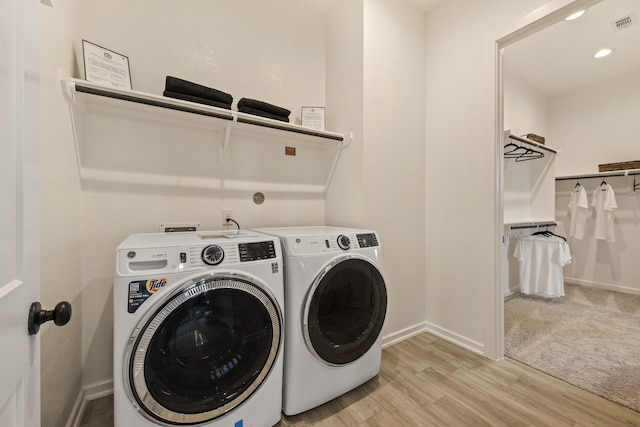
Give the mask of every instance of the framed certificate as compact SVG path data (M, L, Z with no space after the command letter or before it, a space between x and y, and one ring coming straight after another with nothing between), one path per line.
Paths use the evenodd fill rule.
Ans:
M302 126L319 130L325 130L325 107L308 107L302 106L301 118Z
M127 57L82 39L85 73L85 79L90 82L93 82L118 89L132 90L129 62Z

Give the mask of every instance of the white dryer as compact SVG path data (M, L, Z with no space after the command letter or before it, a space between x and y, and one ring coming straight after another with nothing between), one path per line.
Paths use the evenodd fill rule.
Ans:
M288 415L298 414L327 402L364 383L379 373L381 358L381 332L386 314L387 300L386 286L381 272L382 262L380 242L375 231L328 227L259 228L258 231L279 237L282 245L285 268L285 309L286 313L283 406L283 412Z
M117 247L114 286L114 419L116 427L135 426L169 426L192 425L211 427L265 427L277 424L281 417L283 324L284 295L281 246L277 238L251 231L241 231L237 233L205 232L150 234L133 234Z

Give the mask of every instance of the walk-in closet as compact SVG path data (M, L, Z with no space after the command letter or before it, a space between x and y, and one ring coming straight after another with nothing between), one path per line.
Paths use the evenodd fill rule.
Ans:
M640 12L639 4L631 0L611 0L594 4L579 17L571 20L558 17L558 22L505 47L503 54L504 127L502 172L504 231L502 258L502 288L504 292L504 333L505 355L635 410L640 410L640 345L636 345L640 312L640 264L636 261L640 247L640 152L638 142L640 107L640 29L636 17ZM546 238L553 239L553 246L531 248ZM605 48L610 50L608 57L596 52Z

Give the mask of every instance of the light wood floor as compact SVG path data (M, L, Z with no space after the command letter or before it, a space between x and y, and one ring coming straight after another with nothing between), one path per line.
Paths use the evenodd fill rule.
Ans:
M530 426L574 426L640 426L640 414L533 369L514 360L492 361L427 333L424 333L383 350L381 375L356 389L320 407L293 417L283 417L278 427L295 426L376 426L387 427L410 426ZM94 416L83 417L82 427L112 427L114 415L107 410L96 410ZM108 397L90 403L100 404L109 405Z

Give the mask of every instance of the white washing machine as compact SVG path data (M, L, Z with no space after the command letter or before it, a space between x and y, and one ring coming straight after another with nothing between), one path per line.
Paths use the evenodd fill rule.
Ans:
M192 425L212 427L271 427L280 421L282 396L284 290L281 246L277 238L251 231L240 231L236 233L204 232L150 234L133 234L117 247L114 286L114 419L116 427L135 426L169 426Z
M381 358L381 332L386 314L387 292L381 271L382 263L380 242L374 231L330 227L259 228L258 231L279 237L282 245L285 268L285 309L286 313L283 397L283 412L288 415L298 414L327 402L364 383L379 373Z

